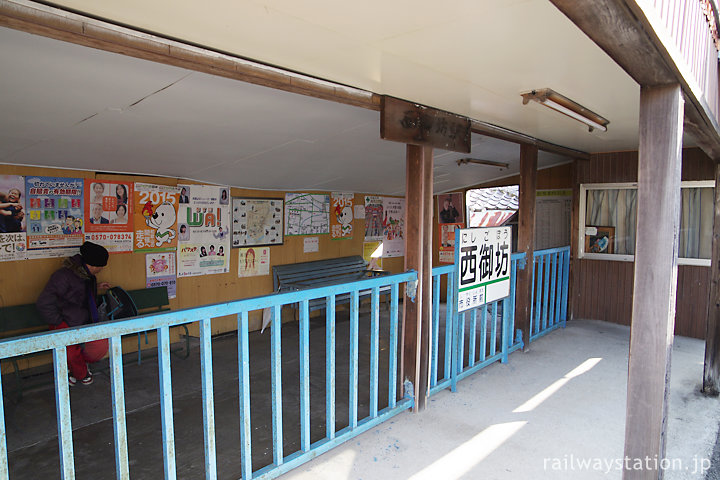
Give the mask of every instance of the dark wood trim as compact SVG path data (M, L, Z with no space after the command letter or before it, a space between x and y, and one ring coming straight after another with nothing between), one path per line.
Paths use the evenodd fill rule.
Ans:
M706 395L717 396L720 392L720 271L719 267L720 257L720 164L716 164L715 173L715 191L714 220L712 242L712 250L710 291L707 306L707 321L705 341L706 341L704 362L703 391Z
M535 215L537 176L538 147L532 145L520 144L520 173L518 221L518 235L517 252L526 252L526 266L524 270L518 270L516 290L516 297L515 320L517 327L522 330L523 339L526 352L529 348L531 299L533 264Z
M0 4L0 26L11 28L68 42L165 64L313 97L380 111L381 96L355 88L343 86L227 54L144 33L40 4L30 6L8 0L3 0Z
M680 84L686 100L684 117L685 127L707 154L716 161L720 160L720 130L716 119L703 98L697 98L671 55L658 38L643 11L635 1L615 0L549 0L603 50L641 86L652 86L672 84Z
M669 373L673 335L677 278L677 239L679 231L683 97L681 85L641 88L638 178L638 206L632 316L627 394L627 411L625 433L625 458L629 458L631 466L635 459L664 458L667 421L667 406ZM623 480L663 479L663 469L635 470L625 465Z

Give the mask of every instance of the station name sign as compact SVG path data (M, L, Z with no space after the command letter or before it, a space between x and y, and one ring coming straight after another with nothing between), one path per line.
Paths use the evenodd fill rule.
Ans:
M457 311L460 312L481 306L509 296L510 292L511 258L511 252L512 244L510 227L493 227L489 228L481 228L459 229L456 235L456 269L458 277L457 282Z
M471 123L468 118L391 97L386 96L382 98L381 115L381 138L387 140L442 149L464 153L471 153Z

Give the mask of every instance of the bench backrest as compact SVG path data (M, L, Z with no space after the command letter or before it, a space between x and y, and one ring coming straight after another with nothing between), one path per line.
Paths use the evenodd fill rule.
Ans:
M278 291L283 285L292 283L303 282L311 282L315 280L325 279L350 275L354 275L367 271L367 265L362 256L349 256L338 258L290 264L272 266L273 272L274 290Z
M139 314L160 311L169 310L169 299L166 285L157 287L151 287L143 289L127 291L134 303L137 309Z
M46 330L50 327L37 310L35 304L27 304L23 305L9 306L0 308L0 335L4 336L9 332L31 329L42 330Z

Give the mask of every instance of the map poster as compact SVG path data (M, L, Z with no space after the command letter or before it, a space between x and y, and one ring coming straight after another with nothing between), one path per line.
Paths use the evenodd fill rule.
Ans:
M365 196L365 241L367 242L383 240L383 227L382 223L383 217L383 206L382 197L378 196Z
M179 233L178 264L178 277L194 276L229 272L230 254L230 207L227 195L229 188L209 185L180 185L181 191L186 191L186 203L181 201L178 212Z
M133 252L132 200L133 186L132 182L123 182L89 179L85 179L84 203L85 207L85 239L104 246L110 253L127 252Z
M232 247L275 245L283 245L283 218L284 214L283 199L232 197Z
M464 224L462 223L439 224L439 232L440 238L439 245L439 263L450 264L454 264L455 242L455 236L456 228L464 228Z
M25 177L16 175L0 175L0 261L22 260L26 258L27 236L26 238Z
M329 234L329 223L330 197L326 194L292 193L287 193L285 199L285 213L286 235L306 235Z
M145 255L146 263L146 288L162 286L167 286L168 298L176 298L176 252L158 252L156 253L149 253Z
M405 199L401 198L383 197L383 257L397 257L404 256L405 248L404 230L405 208Z
M177 248L178 239L177 224L176 220L179 201L179 191L178 187L141 183L135 183L133 190L133 204L132 208L134 220L134 251L173 251Z
M26 177L27 209L26 217L28 248L28 256L35 258L62 256L67 255L68 251L65 247L79 247L84 240L83 191L83 178L47 177L30 176Z
M238 277L246 277L268 275L270 274L270 248L266 246L262 247L250 248L240 248L238 251L239 255L238 266Z
M354 194L350 193L341 193L333 192L331 196L330 229L331 227L331 239L353 239L353 223L354 217L353 212Z

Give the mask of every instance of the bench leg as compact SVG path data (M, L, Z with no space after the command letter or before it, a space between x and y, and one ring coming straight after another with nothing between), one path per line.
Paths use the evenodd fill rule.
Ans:
M183 355L179 355L175 352L179 351L177 349L171 352L176 354L179 358L186 359L189 357L190 344L189 335L189 331L186 325L178 325L183 328L185 332L185 342L184 353Z
M23 395L22 381L22 377L20 373L19 366L15 358L10 358L13 366L15 379L16 379L16 393L15 391L16 398L17 403L22 399Z

